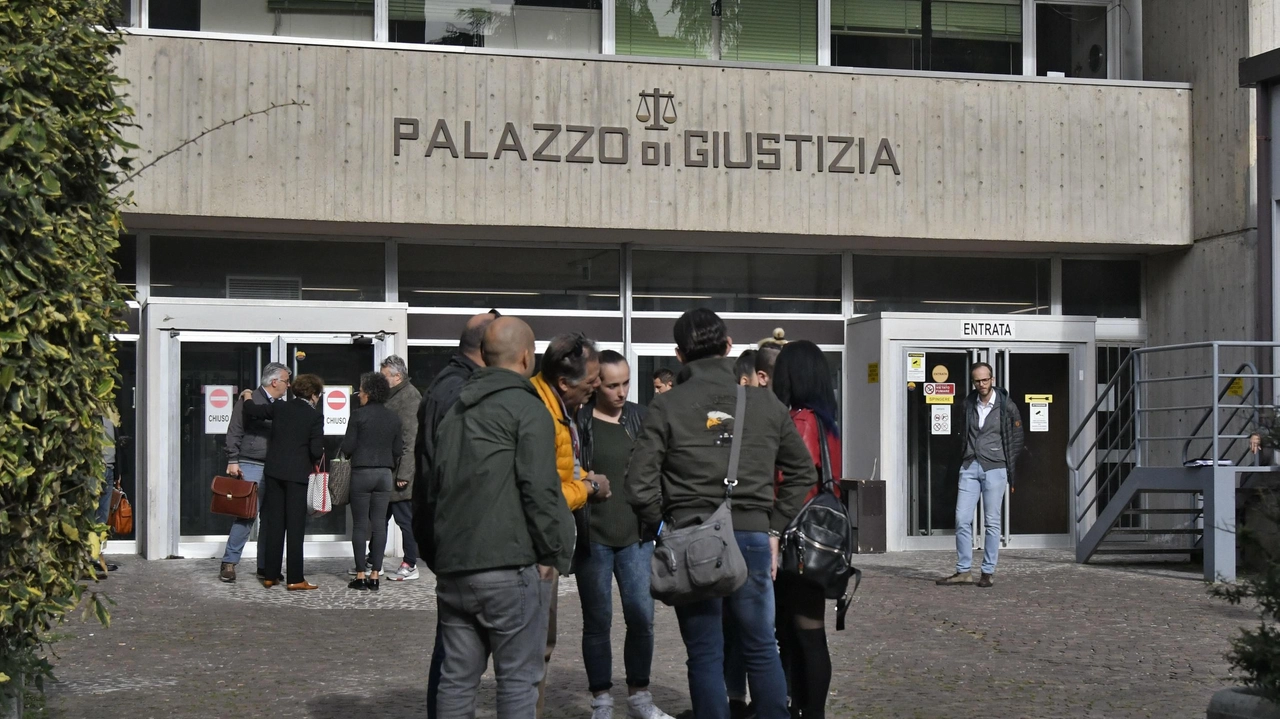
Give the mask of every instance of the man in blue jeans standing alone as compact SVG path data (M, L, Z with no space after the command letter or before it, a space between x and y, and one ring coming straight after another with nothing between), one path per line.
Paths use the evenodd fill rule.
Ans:
M958 558L955 573L935 583L944 586L972 585L973 524L978 499L982 499L985 529L984 554L977 586L987 588L992 586L1001 538L1001 516L1006 488L1013 485L1015 463L1021 453L1024 439L1019 411L1005 389L993 386L993 371L989 364L980 361L971 367L972 390L964 401L965 441L960 473L956 513L956 541Z
M738 628L743 662L759 719L788 719L787 690L774 632L775 610L773 587L781 532L799 510L807 493L818 481L813 461L785 406L766 388L747 388L745 417L735 418L738 378L728 355L733 345L723 321L709 309L686 311L673 328L678 354L690 377L654 399L634 449L625 482L626 497L646 525L655 526L664 520L680 527L706 520L723 501L733 435L740 434L741 461L731 505L736 538L748 566L748 579L742 587L724 599L713 599L677 606L676 613L688 656L688 675L694 715L699 719L729 719L729 707L724 674L723 614L730 613ZM775 494L775 466L783 476Z
M263 494L263 472L270 432L270 420L247 420L242 411L243 402L238 402L233 409L226 437L226 451L228 458L227 475L257 483L259 487L258 498L260 511ZM220 580L226 582L236 582L236 569L256 519L237 519L231 527L220 569ZM288 389L291 373L285 364L273 362L265 366L261 374L261 385L248 401L258 404L268 404L284 397ZM259 551L258 568L261 574L263 555Z

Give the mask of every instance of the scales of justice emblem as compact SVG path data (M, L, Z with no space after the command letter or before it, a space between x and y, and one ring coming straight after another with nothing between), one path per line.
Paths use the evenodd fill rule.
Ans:
M674 104L674 93L663 93L660 88L654 88L652 92L639 92L641 100L635 116L638 122L649 123L644 129L664 131L678 119ZM651 112L650 100L652 100L652 110Z

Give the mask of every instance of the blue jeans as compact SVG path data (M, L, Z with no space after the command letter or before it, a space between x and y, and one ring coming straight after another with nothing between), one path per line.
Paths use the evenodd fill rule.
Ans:
M759 719L788 719L787 690L774 632L775 608L771 572L771 555L766 532L739 532L735 534L748 568L748 581L738 590L726 598L707 600L676 607L676 612L688 656L688 675L694 714L699 719L727 719L729 715L725 681L723 613L731 613L737 626L743 661Z
M970 571L972 562L974 514L980 495L983 501L985 530L984 541L984 553L981 572L993 575L996 566L1001 538L1001 516L1007 483L1007 470L1002 468L984 471L979 462L975 459L959 473L959 491L956 510L956 543L958 558L955 571L962 573Z
M238 565L256 519L248 519L236 518L230 530L222 562ZM258 484L259 515L261 513L263 496L265 488L263 481L264 464L243 461L239 463L241 471L241 478ZM258 555L258 569L263 567L263 553L260 548Z
M95 519L98 523L107 524L109 517L110 505L115 479L114 481L115 470L114 465L107 464L105 470L104 483L96 511Z
M648 688L654 645L653 625L654 615L654 602L650 592L649 573L654 546L653 542L643 542L620 549L592 542L590 546L590 555L582 561L575 573L583 612L582 652L591 693L607 691L612 688L612 651L610 637L613 604L612 597L613 578L617 579L626 627L623 657L628 687L639 689Z

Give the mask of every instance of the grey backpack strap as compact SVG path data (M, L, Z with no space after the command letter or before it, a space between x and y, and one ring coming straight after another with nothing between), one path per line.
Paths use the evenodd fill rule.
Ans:
M741 453L741 439L745 425L746 399L746 385L738 385L737 394L730 457L727 475L724 481L726 486L726 499L730 496L733 489L736 485Z

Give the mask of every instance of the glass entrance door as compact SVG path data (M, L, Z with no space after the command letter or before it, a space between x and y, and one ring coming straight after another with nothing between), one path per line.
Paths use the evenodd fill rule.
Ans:
M260 333L183 332L179 337L178 367L179 421L174 438L180 458L179 472L180 538L185 556L220 553L233 519L209 512L211 479L227 469L226 428L238 392L258 387L262 371L268 362L279 362L289 367L293 377L303 373L318 374L327 386L356 386L363 372L375 371L382 354L382 339L345 335L283 335ZM307 520L307 542L341 542L349 538L349 514L346 510ZM342 435L326 435L325 442L327 457L335 456Z
M912 368L912 355L923 356L913 380L907 383L906 422L907 463L910 501L908 531L912 537L954 535L958 479L965 442L963 406L971 391L970 368L975 361L992 363L997 386L1007 389L1020 412L1027 450L1016 465L1016 486L1005 495L1002 510L1003 543L1030 546L1053 544L1069 536L1070 478L1063 459L1071 427L1071 351L1069 347L1028 345L1024 347L907 348L907 363ZM981 503L975 516L974 545L981 547L983 540Z

